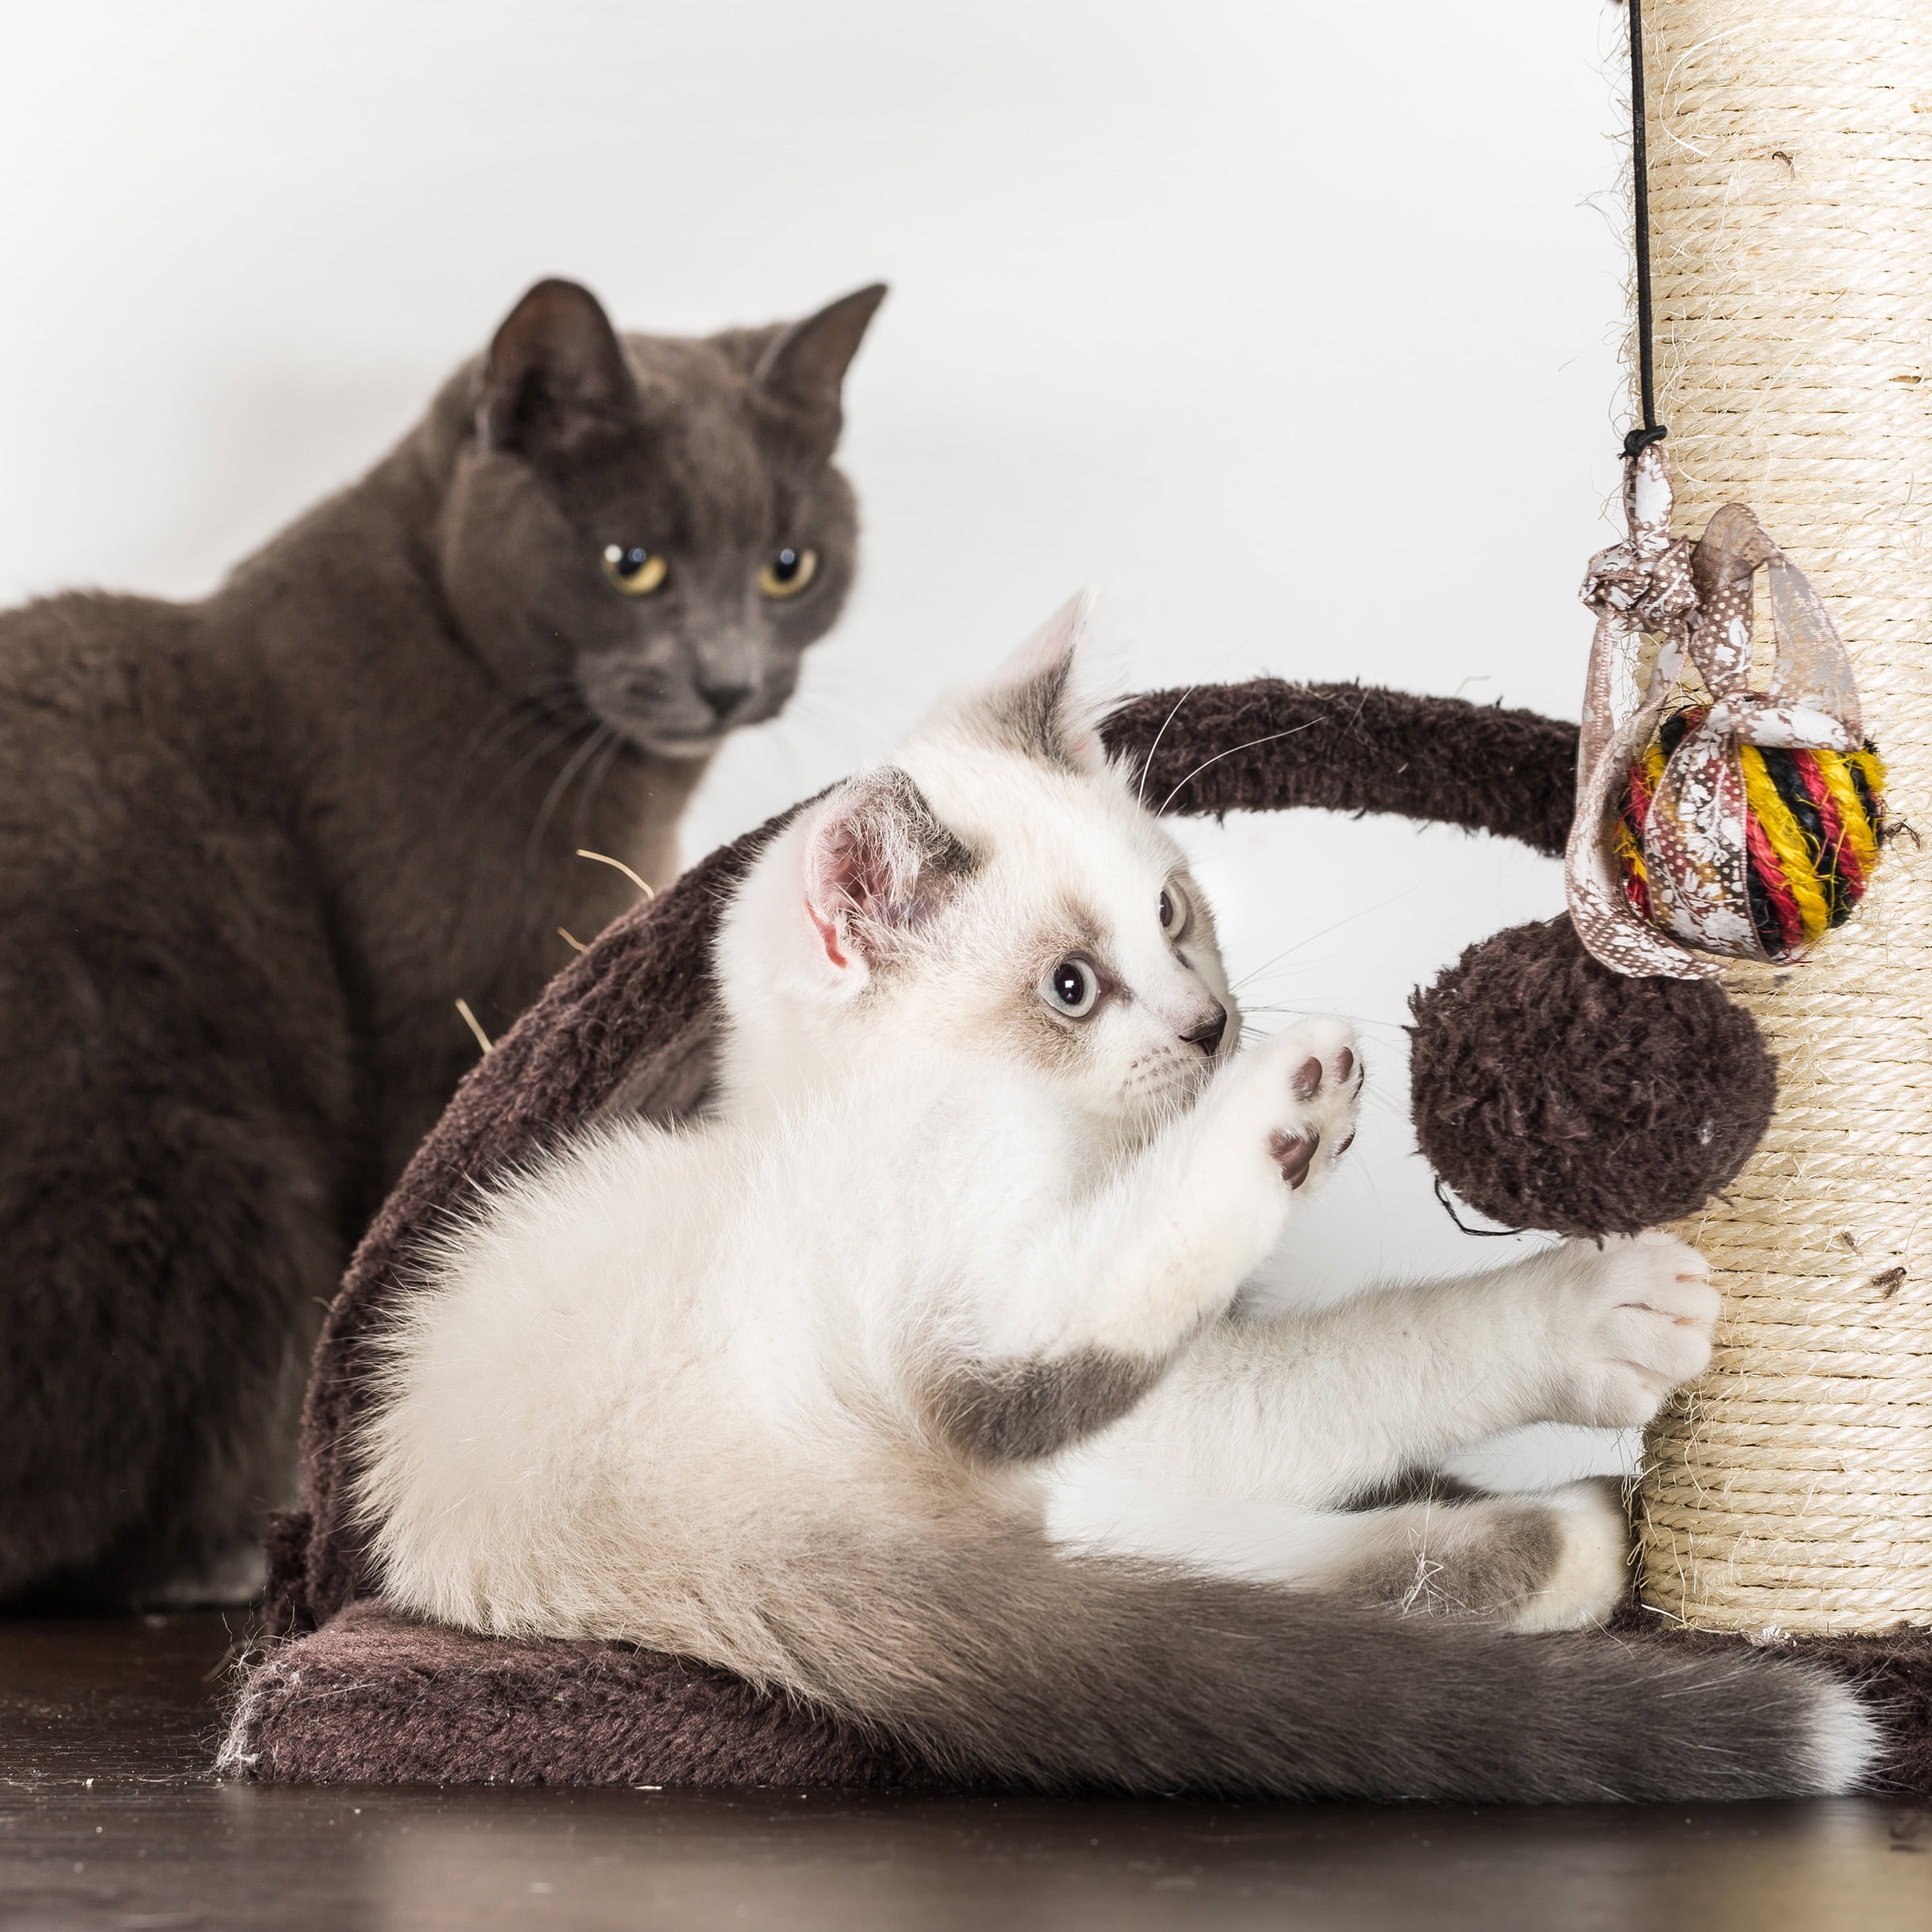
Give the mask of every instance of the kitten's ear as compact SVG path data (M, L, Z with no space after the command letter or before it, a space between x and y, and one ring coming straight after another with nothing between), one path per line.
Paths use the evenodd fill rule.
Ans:
M857 290L780 332L766 347L753 372L753 385L828 450L836 443L842 421L840 398L843 380L873 316L888 291L886 284L877 283Z
M871 968L896 951L973 869L972 853L939 821L912 779L904 771L887 768L850 782L823 806L807 834L803 865L807 910L829 964L842 971L857 964Z
M972 696L972 708L1003 748L1085 774L1097 773L1106 763L1094 707L1080 690L1077 672L1081 647L1090 630L1096 594L1089 588L1067 601L1004 662L989 684Z
M578 456L601 440L635 431L639 394L618 340L601 305L588 291L570 281L552 279L538 283L524 295L497 330L485 360L478 406L478 427L488 448L521 455L539 464Z

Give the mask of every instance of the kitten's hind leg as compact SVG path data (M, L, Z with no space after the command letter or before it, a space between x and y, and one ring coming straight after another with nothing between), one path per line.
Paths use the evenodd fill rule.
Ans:
M1492 1496L1471 1501L1422 1501L1335 1519L1335 1540L1319 1563L1296 1580L1372 1604L1497 1618L1517 1632L1538 1632L1589 1627L1606 1620L1629 1587L1629 1530L1618 1482L1593 1478L1538 1496Z

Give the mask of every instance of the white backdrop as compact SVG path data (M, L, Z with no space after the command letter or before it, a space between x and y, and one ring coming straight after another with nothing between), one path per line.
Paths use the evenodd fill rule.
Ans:
M1624 266L1613 72L1621 10L1600 0L109 0L68 8L10 0L0 81L0 599L85 583L192 596L308 502L372 460L535 276L562 272L588 282L625 326L689 331L798 312L874 277L894 285L849 385L847 460L865 505L869 547L861 590L786 716L736 741L700 797L687 843L693 855L885 747L940 684L986 665L1075 586L1100 583L1124 688L1278 674L1360 679L1575 713L1588 628L1575 590L1615 485ZM1375 1108L1352 1174L1319 1205L1290 1261L1301 1282L1331 1289L1376 1272L1488 1266L1507 1245L1455 1233L1406 1135L1400 1028L1406 992L1476 937L1561 905L1555 865L1463 834L1294 814L1193 835L1249 999L1353 1013L1369 1038Z

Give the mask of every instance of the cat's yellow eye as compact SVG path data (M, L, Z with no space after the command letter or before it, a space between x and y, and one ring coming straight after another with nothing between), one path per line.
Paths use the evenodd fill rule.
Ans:
M613 544L606 547L602 554L602 567L608 580L623 594L632 597L646 596L663 585L667 574L668 563L663 555L638 547Z
M819 559L815 549L786 547L780 550L760 569L757 584L762 594L769 599L781 600L798 595L809 585L815 576Z

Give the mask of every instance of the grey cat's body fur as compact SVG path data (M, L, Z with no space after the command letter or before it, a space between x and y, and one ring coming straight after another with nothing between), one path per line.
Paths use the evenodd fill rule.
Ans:
M236 1564L291 1480L294 1422L311 1339L355 1238L477 1052L453 1001L500 1030L571 956L559 927L585 940L635 897L620 873L573 856L588 846L660 880L674 869L675 824L720 732L774 712L790 692L800 650L832 623L852 576L857 534L852 493L830 460L840 428L839 382L881 291L865 290L799 324L690 341L615 336L584 291L540 283L389 457L271 542L200 605L83 593L52 598L0 617L0 1605L66 1607L194 1593ZM649 543L673 559L665 595L630 600L603 578L598 550L607 541ZM819 555L810 593L768 608L754 594L758 561L788 540Z

